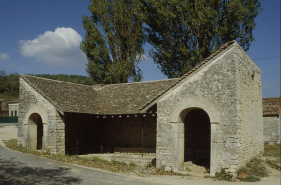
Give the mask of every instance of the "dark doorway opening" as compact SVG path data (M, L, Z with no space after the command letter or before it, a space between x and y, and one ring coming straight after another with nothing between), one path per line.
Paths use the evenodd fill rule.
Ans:
M28 122L29 126L29 142L28 146L29 150L42 150L43 148L43 124L41 116L37 113L33 113L29 118Z
M210 170L210 147L211 127L210 120L208 115L204 110L200 109L194 109L190 111L189 111L185 118L184 125L184 134L185 138L184 145L184 162L186 162L190 161L194 164L205 167L207 171L209 168Z
M37 124L37 150L42 150L43 146L43 126L42 119L39 115L39 117L36 124Z

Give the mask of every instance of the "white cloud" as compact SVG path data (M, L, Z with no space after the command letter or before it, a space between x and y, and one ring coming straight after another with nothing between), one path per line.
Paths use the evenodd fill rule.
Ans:
M38 61L42 61L48 64L55 66L66 66L75 67L80 65L84 65L87 61L86 55L81 51L80 46L80 42L82 41L82 37L75 30L71 28L63 28L57 27L54 32L50 31L47 31L43 34L41 34L36 38L32 40L20 40L20 48L21 54L25 57L29 57L34 58Z
M0 60L5 60L10 59L10 56L6 53L0 53Z

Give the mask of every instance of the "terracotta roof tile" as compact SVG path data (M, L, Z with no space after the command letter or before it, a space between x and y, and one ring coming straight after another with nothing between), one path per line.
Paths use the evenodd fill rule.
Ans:
M278 115L280 114L281 98L281 97L274 97L270 98L264 98L262 99L263 111L263 116L269 116Z

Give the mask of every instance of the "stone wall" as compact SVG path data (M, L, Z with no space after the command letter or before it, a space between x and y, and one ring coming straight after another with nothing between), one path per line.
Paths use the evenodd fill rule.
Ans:
M41 116L43 123L43 150L48 150L52 153L56 154L57 153L65 153L64 133L65 133L64 121L64 117L60 114L58 112L54 106L49 102L40 94L31 87L27 82L20 78L20 84L19 97L20 105L19 103L18 134L18 142L24 146L28 146L29 138L29 131L28 126L29 128L28 122L29 118L33 113L37 113Z
M264 142L269 142L269 144L280 143L281 137L280 135L281 131L281 120L280 116L266 116L268 117L263 117L263 130Z
M135 115L101 116L86 114L79 114L67 113L65 119L66 117L66 153L73 154L100 153L102 149L104 153L111 153L116 151L116 147L121 148L130 148L133 150L125 150L128 151L141 151L142 143L142 116L138 114L136 118ZM156 144L156 117L150 114L143 118L143 140L144 148L151 149L155 152Z
M188 79L180 86L158 102L157 138L157 148L156 152L157 158L157 167L159 168L163 166L168 170L173 168L173 159L179 154L173 153L175 146L174 142L178 136L176 132L179 123L170 123L171 114L176 108L178 104L188 98L193 99L197 98L206 100L214 106L220 118L220 123L216 125L216 145L217 149L216 158L216 165L215 170L218 171L222 168L229 170L233 163L231 157L237 154L237 147L234 147L234 142L232 137L237 131L237 112L238 102L237 98L238 94L237 80L238 68L238 64L232 55L233 49L232 49L219 57L216 61L211 63L202 69L196 74ZM210 113L205 110L208 114Z
M262 151L260 132L262 131L260 123L261 107L261 91L260 70L249 58L242 50L236 42L233 47L223 53L223 51L217 59L212 59L198 72L193 75L189 75L185 81L165 96L158 102L157 135L156 164L157 168L164 168L167 170L176 170L180 169L181 164L174 164L178 161L183 162L179 157L184 150L178 146L185 146L180 144L183 136L185 137L183 132L184 127L180 119L188 113L189 109L196 108L201 108L209 115L211 124L211 174L214 175L216 171L223 169L229 172L236 173L239 166ZM246 60L245 64L249 65L256 71L256 75L252 81L251 76L247 66L241 64L241 53L243 57L242 63ZM178 112L178 121L171 118L180 105L186 108ZM247 141L248 136L253 136L255 130L258 136L254 136L255 140L251 139ZM254 96L249 96L245 91L251 91ZM201 107L196 107L196 101L201 102ZM188 106L188 102L191 103L193 98L193 107ZM245 155L248 155L245 160L240 158ZM217 117L219 119L214 121L213 117ZM250 79L252 83L245 82ZM218 114L214 116L211 114ZM247 75L251 78L248 79Z
M237 144L239 148L238 158L237 162L238 168L244 166L250 159L263 153L264 148L263 145L263 129L262 106L261 70L249 57L241 48L237 46L238 54L237 54L239 62L239 74L238 78L239 90L238 102L239 100L238 113L238 134L232 140L238 140Z

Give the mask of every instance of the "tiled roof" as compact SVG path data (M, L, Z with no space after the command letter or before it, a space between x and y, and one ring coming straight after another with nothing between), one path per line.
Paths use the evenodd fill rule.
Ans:
M281 97L274 97L270 98L264 98L262 99L263 111L263 116L271 116L278 115L280 114L281 98Z
M51 102L55 107L64 112L86 113L93 114L108 114L112 115L119 114L133 114L140 113L140 108L142 107L154 97L175 83L178 79L173 79L154 81L130 83L115 84L103 86L101 89L96 90L91 86L77 84L48 79L26 75L20 75L27 82L38 92Z
M66 112L88 113L90 114L97 113L101 113L101 109L97 98L97 94L92 86L82 85L73 83L65 82L38 77L31 76L27 75L21 75L21 77L27 82L38 92L42 95L61 111Z
M234 40L235 41L231 41L225 44L219 49L214 53L208 57L192 69L181 77L178 81L171 86L160 93L156 96L149 102L148 102L141 108L142 112L146 111L148 109L159 100L160 100L162 96L175 88L183 82L184 80L185 79L195 74L207 65L210 63L207 63L213 60L211 59L215 59L222 55L222 54L233 46L236 41Z
M175 78L175 79L162 80L156 81L141 82L133 83L124 83L120 84L108 85L104 86L101 90L96 90L98 97L101 101L101 107L103 108L104 114L120 114L124 113L129 114L136 113L140 113L140 108L144 106L148 102L164 90L168 88L175 83L179 79Z
M26 75L21 75L21 77L27 81L30 85L51 102L55 106L60 110L64 112L86 113L93 114L131 114L144 113L156 103L167 93L171 91L179 85L186 79L195 74L211 62L220 56L233 46L236 41L232 41L225 44L217 51L211 55L179 79L177 78L165 80L143 82L129 83L106 85L99 89L95 89L91 86L77 84L53 80L37 77Z

